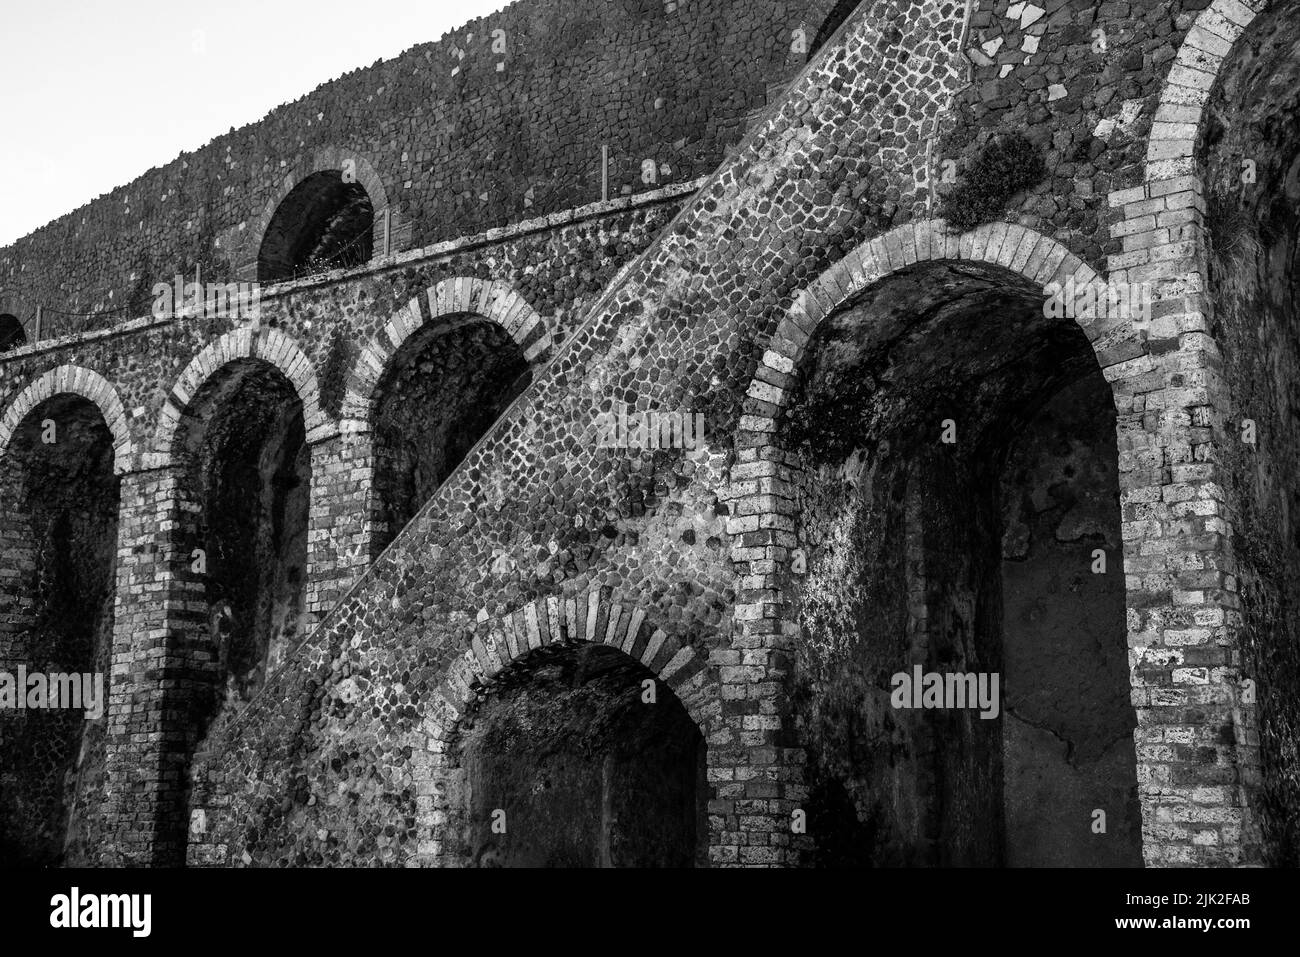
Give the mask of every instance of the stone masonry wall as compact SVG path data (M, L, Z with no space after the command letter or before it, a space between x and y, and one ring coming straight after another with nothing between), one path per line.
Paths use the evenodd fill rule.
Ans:
M197 390L202 383L220 378L238 343L264 342L260 352L294 379L294 389L332 393L336 416L368 342L376 341L397 305L449 275L492 273L518 282L547 313L524 341L529 361L545 354L553 337L567 338L569 318L652 234L677 201L671 191L648 201L618 201L530 226L470 238L406 257L409 266L293 285L284 296L263 302L265 327L260 338L230 338L241 323L236 319L143 321L114 333L29 346L0 362L0 376L12 384L6 408L31 408L23 400L34 383L46 383L50 394L83 378L60 372L89 365L108 369L115 385L103 384L103 408L118 437L118 468L130 471L124 485L121 528L129 547L120 570L107 768L115 783L102 842L88 844L102 861L180 861L184 855L186 771L202 725L216 652L206 637L210 622L201 579L190 568L194 543L179 532L194 523L189 509L197 490L194 474L175 473L171 452L156 452L169 410L182 401L172 389ZM351 584L370 559L375 532L365 507L374 483L368 474L370 412L363 407L343 426L318 427L308 436L315 467L310 504L305 629ZM292 332L313 357L309 360L280 330ZM356 525L349 535L339 524L339 515Z
M961 281L936 287L929 311L958 308L974 276L994 326L1001 355L1042 358L1034 372L1051 377L1057 355L1031 326L1050 280L1153 282L1151 317L1079 317L1070 359L1102 369L1114 401L1135 775L1146 864L1232 864L1262 861L1259 786L1292 737L1287 701L1262 770L1254 701L1242 700L1235 522L1257 520L1230 444L1233 401L1205 282L1204 195L1190 143L1218 66L1261 3L1035 3L866 0L800 72L782 15L748 5L735 30L772 54L745 77L798 75L725 153L732 106L708 105L700 166L669 155L670 176L717 171L702 181L421 250L273 290L257 323L146 320L0 357L4 439L39 400L60 389L92 396L111 431L122 486L109 722L106 735L103 861L211 864L435 864L463 862L462 834L482 832L484 806L459 801L465 722L496 684L552 645L611 644L669 686L705 739L708 860L713 864L776 865L817 861L820 837L790 832L792 814L817 805L848 815L853 793L810 792L809 760L836 743L798 720L797 681L806 606L797 581L799 497L782 435L805 348L822 323L867 291L904 284L929 262ZM199 386L232 359L274 365L302 400L312 468L306 609L312 626L248 705L209 727L202 751L175 709L177 690L207 665L180 535L188 492L170 441ZM532 365L531 383L377 558L375 405L384 371L418 330L475 314L500 324ZM1000 667L998 652L979 644L996 621L969 619L971 595L996 592L997 554L924 561L940 530L918 519L926 489L989 478L930 469L931 485L880 474L902 490L903 524L887 525L904 578L887 616L917 648L966 627L981 660ZM622 408L701 413L698 449L600 448L596 416ZM399 199L400 160L384 152L365 161L415 244L447 192L435 168L408 176L436 202ZM564 209L589 187L575 175L573 189L493 205L469 183L448 228L514 221L527 209ZM71 281L83 304L122 295L121 270L143 277L158 259L119 233L134 252ZM981 782L972 814L995 813L1001 751L988 739L957 756ZM956 365L980 379L969 309L958 334L944 339ZM616 9L657 45L665 7L627 2ZM941 837L920 796L891 826L926 840ZM174 240L200 262L208 239L241 250L213 270L240 270L248 246L210 228L204 241ZM901 395L945 385L931 365L901 365ZM541 97L573 97L564 74L539 68L526 82ZM261 139L270 177L247 173L266 197L283 196L287 177ZM997 857L967 818L951 824L972 859ZM700 62L731 70L736 60L710 57L733 33L705 30ZM1008 179L1006 156L1044 171L1036 183ZM676 77L681 91L709 84L688 56ZM146 219L171 241L184 230L152 206ZM471 52L450 67L460 82L487 64ZM988 544L993 502L971 526L971 542ZM284 160L287 169L340 158L320 139L312 159ZM246 232L267 217L266 199L242 212ZM500 168L471 149L467 166L490 178ZM961 235L944 224L946 214L970 223ZM386 95L420 107L398 83ZM294 141L268 124L256 136ZM918 318L901 306L885 323Z
M348 159L371 197L378 222L388 211L393 251L411 249L601 200L603 146L609 151L607 194L612 198L690 181L713 170L743 131L748 114L766 103L768 87L786 82L803 64L806 54L793 51L800 28L812 39L832 0L700 0L666 5L660 0L518 2L398 56L336 79L249 126L234 130L47 225L0 252L0 311L17 315L31 334L37 303L46 306L45 336L107 326L146 313L153 284L201 268L206 280L248 278L273 209L291 185L320 169L340 169ZM382 225L377 225L376 255L382 255Z

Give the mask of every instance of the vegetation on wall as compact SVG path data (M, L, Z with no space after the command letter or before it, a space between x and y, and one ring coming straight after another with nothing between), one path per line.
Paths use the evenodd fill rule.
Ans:
M965 232L997 218L1016 194L1041 182L1046 176L1046 164L1040 151L1023 136L1013 133L991 139L969 165L961 182L940 198L940 214L954 231Z

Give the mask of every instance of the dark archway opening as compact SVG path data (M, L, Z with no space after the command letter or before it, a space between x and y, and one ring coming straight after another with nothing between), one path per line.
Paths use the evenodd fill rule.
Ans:
M0 314L0 354L20 347L26 344L27 340L25 330L17 317L11 314Z
M107 696L112 642L120 482L114 472L113 438L97 406L82 397L64 394L48 399L24 419L12 438L0 468L0 673L15 675L22 666L30 674L99 674L102 694ZM88 721L85 710L59 709L16 711L0 710L0 865L41 867L95 863L96 843L102 832L96 817L104 805L104 717Z
M178 665L173 704L167 709L176 722L172 737L181 780L187 780L190 760L214 719L239 713L303 635L311 463L305 435L302 405L291 383L279 370L262 360L242 359L227 364L196 395L176 437L185 463L179 558L184 564L179 573L197 608L190 635L176 651ZM186 796L170 825L180 848L188 813Z
M326 170L309 175L283 199L267 227L258 256L258 279L262 282L286 281L333 269L361 266L371 259L373 247L374 210L372 200L358 181L347 182L340 171Z
M818 52L858 6L861 0L839 0L823 22L809 47L807 55L807 61L811 61Z
M1249 800L1260 829L1266 864L1295 867L1300 861L1300 612L1300 354L1300 98L1300 23L1294 1L1260 14L1235 44L1206 107L1196 157L1205 177L1205 228L1208 250L1208 288L1213 304L1213 335L1223 354L1224 376L1233 400L1223 447L1231 498L1240 511L1230 526L1241 615L1241 675L1252 684L1258 724L1236 729L1237 738L1258 737L1259 782Z
M375 438L375 519L374 554L378 554L400 532L530 381L531 371L520 347L500 326L479 317L466 317L415 332L402 346L377 388L374 410Z
M553 646L535 651L506 672L463 718L456 747L459 763L450 818L460 843L460 864L482 867L683 867L707 865L708 838L704 739L690 716L668 686L624 653L604 645Z
M1127 649L1114 403L1087 339L1073 320L1045 318L1042 290L1002 270L956 263L919 266L891 276L821 323L809 347L783 428L784 442L798 463L798 532L808 572L795 580L802 633L796 661L795 711L809 754L809 831L815 842L814 862L825 866L1140 865L1140 828ZM923 707L895 707L896 675L914 676L917 665L924 674L983 676L985 700ZM1106 833L1093 833L1094 810L1106 811ZM1104 574L1091 570L1098 550L1107 560Z

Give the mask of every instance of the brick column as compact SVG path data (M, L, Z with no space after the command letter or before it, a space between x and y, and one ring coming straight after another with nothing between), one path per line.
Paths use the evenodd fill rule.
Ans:
M191 690L191 647L204 619L200 580L190 572L189 556L181 532L193 519L180 500L181 477L174 469L155 469L122 474L117 557L117 583L106 738L105 833L100 862L106 866L178 864L184 852L184 778L188 737L181 697Z
M311 485L309 519L306 597L306 612L303 634L309 633L328 613L358 579L369 564L374 533L373 500L374 467L371 434L359 431L344 431L321 439L311 446Z
M1255 704L1242 701L1240 623L1236 570L1229 537L1235 511L1226 494L1221 452L1232 438L1224 427L1229 403L1218 347L1211 337L1201 232L1204 202L1198 178L1182 174L1110 194L1110 206L1120 214L1111 231L1123 246L1108 262L1112 282L1151 284L1153 299L1149 324L1140 343L1127 343L1105 365L1116 396L1130 657L1145 861L1150 865L1223 865L1258 862L1262 847L1250 803L1260 775Z
M783 453L767 444L767 434L760 431L740 435L737 464L731 470L732 485L723 495L731 511L726 526L733 539L731 554L739 582L731 647L712 653L722 686L722 722L708 740L708 777L716 795L710 804L710 863L723 866L796 866L809 845L807 836L793 834L793 812L806 803L805 752L793 746L792 716L788 696L793 640L797 629L788 612L787 593L791 554L797 544L793 516L793 491ZM745 410L760 413L752 396Z

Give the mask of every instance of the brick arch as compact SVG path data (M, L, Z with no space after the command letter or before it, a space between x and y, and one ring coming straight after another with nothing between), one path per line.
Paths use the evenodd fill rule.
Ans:
M617 648L658 676L671 687L703 734L708 732L710 717L707 706L717 690L707 681L706 662L697 651L648 624L644 609L613 602L607 589L594 589L576 596L540 598L500 618L480 620L470 648L453 661L430 701L426 728L434 739L445 740L475 696L473 687L496 676L534 650L550 644L567 643L603 644Z
M243 358L261 359L278 369L289 380L303 405L304 424L309 445L333 434L337 430L321 408L318 379L313 364L293 339L279 330L248 326L227 333L211 343L195 356L173 385L160 413L153 444L154 453L164 462L172 460L178 426L202 386L232 361Z
M119 475L132 470L135 454L134 443L129 429L125 409L114 387L98 373L80 366L62 365L46 372L22 391L9 406L0 422L0 457L6 451L14 433L25 418L42 403L56 395L71 394L83 397L98 407L114 439L114 472Z
M795 371L818 324L861 291L903 269L920 263L946 261L983 263L1013 272L1039 285L1073 282L1078 290L1100 278L1094 270L1057 241L1030 228L1003 222L987 224L962 234L950 232L943 220L931 219L900 226L857 247L797 294L794 302L779 324L746 391L746 403L735 441L739 456L731 471L731 482L721 495L730 505L726 531L732 536L731 555L738 575L752 579L749 563L766 551L747 542L748 533L793 531L793 502L773 492L782 485L780 461L764 458L759 451L776 443L777 417L784 408ZM1113 388L1150 370L1140 364L1135 368L1130 360L1144 356L1144 333L1124 317L1080 318L1075 320L1087 336ZM750 592L757 597L736 606L736 618L743 625L770 616L772 602L779 601L790 560L786 555L775 570L762 573L763 587Z
M297 186L314 174L327 171L343 171L345 161L352 161L355 165L356 180L365 190L371 201L376 229L382 221L383 212L390 209L387 193L381 178L370 161L358 151L336 146L319 148L308 158L297 165L277 183L272 195L256 218L249 224L248 241L240 274L247 278L256 278L257 265L266 232L282 203Z
M957 261L985 263L1012 271L1041 286L1054 282L1064 285L1072 279L1076 290L1100 278L1097 273L1060 243L1032 229L1002 222L983 226L961 235L950 232L942 220L930 219L899 227L859 246L798 293L792 306L781 320L746 394L748 398L783 409L792 374L819 323L863 290L906 267L926 262ZM1076 319L1094 347L1136 334L1124 318ZM743 417L739 435L752 441L774 431L775 415ZM1101 366L1111 365L1110 357L1098 352Z
M1109 205L1116 211L1111 233L1122 250L1108 259L1111 276L1153 280L1157 288L1155 309L1163 313L1164 329L1152 332L1179 349L1179 374L1197 382L1195 399L1176 402L1206 434L1196 460L1205 464L1195 476L1180 475L1175 464L1172 479L1194 482L1206 522L1232 529L1248 524L1236 486L1230 446L1238 441L1236 417L1244 414L1237 389L1224 373L1219 324L1213 320L1221 298L1212 290L1206 197L1206 169L1197 161L1196 148L1205 126L1207 108L1247 32L1261 15L1274 12L1277 24L1297 9L1283 0L1212 0L1187 31L1162 86L1146 150L1143 180L1138 186L1110 192ZM1148 682L1150 701L1180 715L1177 733L1214 756L1213 766L1235 768L1230 784L1214 791L1224 779L1209 775L1177 759L1145 759L1138 763L1170 798L1154 819L1178 824L1176 832L1154 834L1146 852L1148 864L1258 864L1270 857L1263 840L1260 726L1263 704L1242 692L1249 672L1249 623L1242 620L1239 577L1225 574L1219 590L1190 593L1193 603L1175 606L1166 598L1143 609L1139 633L1131 625L1130 646L1154 673ZM1183 638L1170 623L1192 611L1198 620L1214 621L1213 640L1223 651L1223 667L1209 669L1207 680L1192 688L1180 668L1151 669L1151 662L1177 659ZM1175 595L1179 595L1189 568L1238 569L1239 535L1227 534L1213 544L1179 547L1178 531L1162 532L1181 554L1167 563ZM1207 786L1216 796L1215 806L1194 817L1183 814L1181 804ZM1146 730L1151 742L1163 732L1174 723L1161 715Z
M1172 338L1173 331L1209 333L1208 317L1213 305L1203 297L1205 238L1203 233L1204 185L1193 155L1207 105L1221 70L1239 39L1258 14L1268 6L1268 0L1214 0L1200 12L1185 36L1162 85L1147 142L1142 183L1108 193L1108 205L1114 211L1110 234L1119 244L1122 252L1108 257L1108 272L1119 280L1154 280L1160 287L1156 299L1183 301L1178 312L1167 308L1162 338Z
M945 234L942 222L928 221L899 228L860 247L800 292L772 340L749 387L736 443L737 459L722 495L730 504L731 558L738 578L746 582L746 599L733 610L739 627L748 631L756 624L767 630L787 617L797 519L782 460L763 455L775 442L777 419L793 383L796 366L819 322L864 288L912 264L941 259L975 261L999 266L1039 283L1094 280L1097 274L1059 243L1032 230L1001 223L958 236ZM1239 704L1231 676L1192 686L1170 662L1182 661L1182 633L1163 624L1189 612L1171 603L1164 583L1185 581L1180 570L1213 568L1232 559L1225 547L1179 530L1179 519L1164 518L1154 533L1131 521L1123 524L1131 699L1138 716L1137 771L1144 828L1172 813L1176 821L1191 793L1211 778L1198 776L1196 763L1141 747L1170 731L1210 742L1226 722L1252 727L1254 705ZM1170 502L1170 487L1182 483L1196 494L1208 523L1229 515L1213 466L1172 460L1168 471L1123 464L1124 449L1160 449L1178 414L1203 422L1221 399L1210 352L1202 347L1200 307L1194 302L1195 317L1160 311L1163 300L1190 298L1177 262L1168 273L1150 274L1116 264L1113 256L1107 280L1153 283L1152 321L1138 326L1123 317L1081 323L1114 394L1120 432L1120 504ZM1218 847L1239 840L1218 834L1209 853L1190 837L1143 833L1143 854L1147 865L1219 863ZM1196 826L1223 820L1225 832L1251 825L1249 802L1236 785ZM1234 755L1217 759L1257 767L1250 748L1233 743L1217 749ZM1168 545L1168 555L1152 561L1140 547L1153 535ZM1189 607L1209 621L1223 621L1223 613L1209 601ZM1210 715L1203 721L1184 718L1184 708ZM1148 786L1146 782L1189 781L1173 788ZM1168 293L1160 286L1167 276L1173 288ZM1149 564L1160 569L1153 576L1143 570Z
M1268 6L1268 0L1214 0L1198 16L1186 35L1164 81L1148 140L1144 181L1148 184L1194 174L1193 152L1204 110L1219 72L1236 42L1257 15Z
M376 390L393 359L410 336L441 317L468 314L479 316L503 328L522 349L525 360L531 364L539 357L549 354L552 344L550 333L543 319L521 294L505 283L469 277L456 277L440 281L397 311L383 329L363 348L348 375L341 416L353 431L369 431Z
M721 720L718 682L710 680L706 660L695 648L679 642L648 623L644 609L612 601L609 588L594 588L577 596L540 598L496 620L480 617L469 649L453 660L436 690L428 698L421 730L426 737L424 755L416 760L436 774L452 769L451 744L462 718L476 697L475 687L496 676L537 649L554 644L601 644L621 650L669 686L695 723L712 755L709 739ZM425 865L441 863L445 842L441 826L447 819L447 791L432 785L419 791L417 801L420 830L417 861Z

